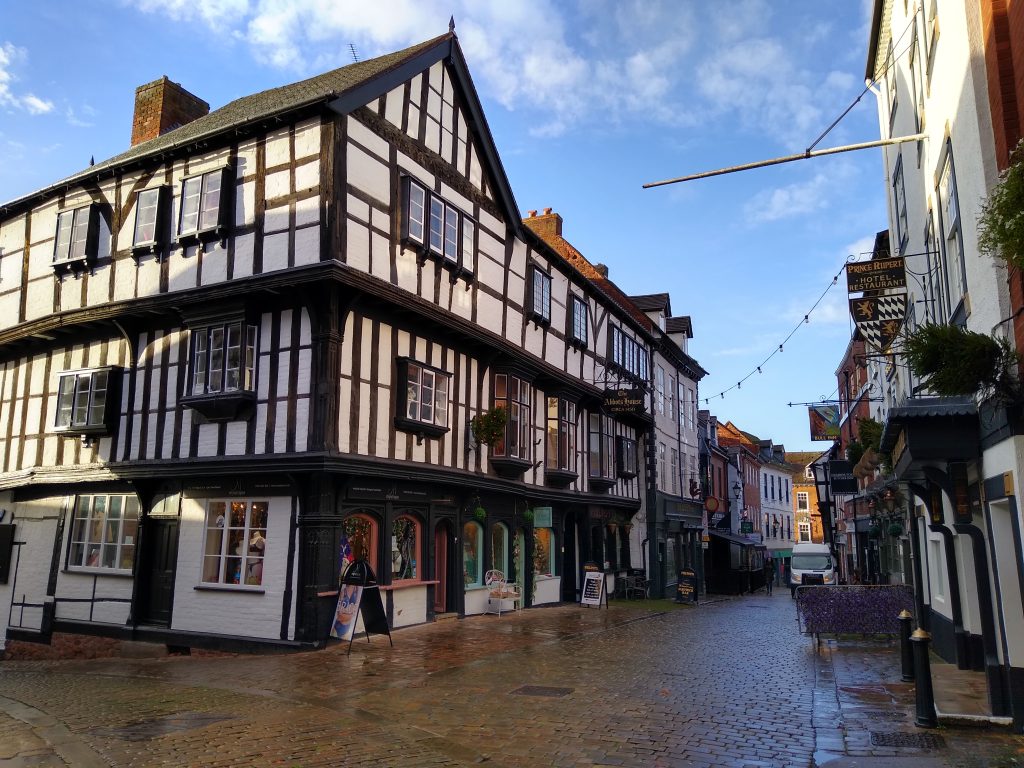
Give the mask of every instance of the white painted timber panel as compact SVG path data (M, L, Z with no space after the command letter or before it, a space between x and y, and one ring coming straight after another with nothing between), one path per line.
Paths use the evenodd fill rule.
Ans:
M347 145L348 180L350 184L360 189L386 206L390 198L390 173L387 163L373 157L351 143Z
M320 259L320 230L315 225L296 230L295 235L295 255L294 262L296 266L318 263Z

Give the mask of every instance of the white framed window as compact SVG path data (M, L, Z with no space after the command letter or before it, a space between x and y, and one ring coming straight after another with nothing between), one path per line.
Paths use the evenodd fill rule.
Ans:
M657 445L657 468L659 479L658 485L663 488L667 487L666 478L666 448L665 444L659 442Z
M69 569L105 569L126 572L132 571L138 531L139 509L138 499L134 494L114 495L99 494L79 496L75 502L67 563Z
M966 278L958 198L951 142L947 138L945 156L939 179L937 194L940 202L939 213L940 243L945 274L949 308L953 311L967 291Z
M52 261L54 265L66 265L93 261L98 257L100 220L99 207L94 203L74 209L63 211L58 214L53 257Z
M796 493L797 503L797 511L809 511L809 497L807 492L799 491Z
M675 377L669 376L665 392L665 404L666 416L670 419L674 418L674 394L676 387L676 381Z
M549 323L551 318L551 288L552 280L551 275L536 266L531 267L532 274L530 284L530 316L536 321L542 323Z
M164 219L168 203L168 188L164 186L143 190L137 196L135 205L136 213L132 247L135 249L156 248L163 244L164 232Z
M222 168L183 180L178 226L178 237L182 240L199 237L208 234L217 234L226 228L228 207L228 169Z
M617 447L616 451L618 462L617 470L620 477L631 478L636 477L638 473L637 444L634 439L621 436L617 438Z
M438 195L427 190L425 186L408 176L402 176L401 238L403 242L441 257L444 263L458 270L471 273L475 270L476 236L476 224L471 218L457 208L447 203Z
M108 368L88 370L61 374L59 378L55 428L59 430L88 430L106 429L108 425L107 403L109 399L109 391L114 382L112 374L116 369Z
M811 524L808 522L801 522L798 524L799 534L799 541L802 543L811 542Z
M638 340L626 335L618 326L612 326L609 341L610 348L608 356L613 365L632 377L643 382L647 382L649 373L649 360L647 350L636 341Z
M450 375L443 371L406 358L401 358L397 362L399 387L396 420L397 428L413 431L422 431L435 437L447 431L449 427L449 403Z
M210 500L207 504L205 527L205 541L201 577L201 583L243 587L257 587L263 585L263 569L267 546L268 501L231 499L227 500Z
M670 455L669 480L669 491L674 495L678 493L679 467L679 451L675 448L670 448Z
M197 396L243 391L253 391L255 387L256 326L240 322L229 323L192 329L190 395Z
M663 366L655 365L655 382L656 406L658 414L664 414L665 410L665 372Z

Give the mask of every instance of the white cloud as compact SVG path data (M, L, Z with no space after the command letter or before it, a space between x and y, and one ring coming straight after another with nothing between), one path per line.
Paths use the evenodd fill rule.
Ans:
M762 190L744 205L744 217L748 222L759 223L771 222L812 213L828 207L828 191L831 179L820 173L809 180L769 190Z
M53 103L32 93L19 94L12 90L12 84L16 79L11 70L27 61L27 51L8 42L4 42L0 47L0 107L25 111L32 115L45 114L52 111L54 107Z

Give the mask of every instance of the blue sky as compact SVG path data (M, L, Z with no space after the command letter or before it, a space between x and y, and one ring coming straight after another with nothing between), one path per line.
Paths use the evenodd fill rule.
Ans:
M452 17L520 210L552 208L565 218L563 235L592 261L608 264L611 278L628 294L670 292L673 314L692 316L695 337L689 350L711 374L700 383L701 407L789 450L824 449L828 444L810 442L806 409L786 405L835 396L834 372L851 334L843 277L812 314L801 321L851 254L860 256L887 225L881 149L866 150L644 191L643 183L803 151L862 92L870 7L868 0L665 0L583 0L579 2L431 0L52 0L43 2L0 1L0 202L17 198L127 149L136 86L166 75L217 108L233 99L351 63L351 45L363 60L443 33ZM878 139L875 99L869 92L819 147ZM798 324L796 335L738 390L735 385L771 355Z

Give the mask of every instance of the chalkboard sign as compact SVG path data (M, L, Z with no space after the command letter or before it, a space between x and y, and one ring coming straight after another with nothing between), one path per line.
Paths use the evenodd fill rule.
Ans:
M581 604L586 605L600 606L603 599L607 607L607 599L604 590L605 580L605 576L602 572L596 571L586 571L584 574L584 581L581 599Z
M691 569L682 569L678 576L676 602L681 603L698 603L698 585L696 573Z

